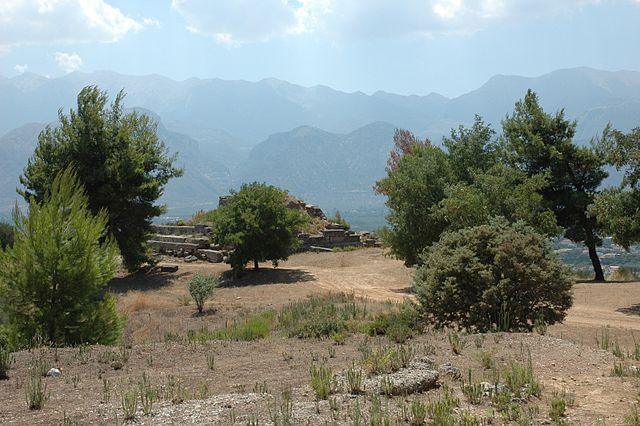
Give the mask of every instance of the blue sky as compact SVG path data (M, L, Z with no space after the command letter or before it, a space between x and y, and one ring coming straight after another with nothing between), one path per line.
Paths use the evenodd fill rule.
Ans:
M256 80L273 77L308 86L322 84L342 90L371 93L380 90L404 94L427 94L434 91L451 97L475 89L495 74L539 75L561 68L586 66L607 70L640 70L640 0L239 0L0 0L0 75L13 76L26 71L54 77L74 71L110 70L127 74L161 74L180 81L191 77Z

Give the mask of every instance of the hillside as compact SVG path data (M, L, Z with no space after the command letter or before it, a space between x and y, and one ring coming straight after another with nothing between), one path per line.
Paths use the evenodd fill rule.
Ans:
M257 180L284 187L295 195L319 205L329 213L340 208L357 227L374 228L383 224L384 199L372 193L372 185L383 175L394 127L406 128L437 143L454 127L470 123L477 112L497 129L503 117L512 111L514 103L531 87L539 94L543 106L548 112L564 108L568 117L578 120L577 140L585 144L608 123L624 131L640 125L640 72L625 71L609 72L586 68L575 68L557 71L537 77L495 76L476 90L452 99L434 93L424 96L403 96L380 91L370 95L359 92L346 93L324 86L304 87L272 78L257 82L198 79L176 81L160 76L127 76L111 72L77 73L51 79L30 73L0 80L0 147L4 154L0 164L0 215L7 215L16 199L14 188L42 126L30 124L55 122L58 109L67 110L74 105L76 93L87 84L96 84L113 94L124 88L127 93L126 106L145 110L160 122L159 132L172 152L179 152L179 163L185 167L185 176L170 183L162 200L169 205L169 216L187 216L197 210L215 207L217 198L243 182Z

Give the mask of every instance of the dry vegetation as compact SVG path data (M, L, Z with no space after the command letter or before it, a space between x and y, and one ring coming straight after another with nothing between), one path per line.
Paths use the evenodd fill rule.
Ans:
M196 272L223 274L226 265L182 264L176 274L151 273L122 276L112 281L110 290L118 296L120 309L129 316L124 345L116 347L41 348L15 353L8 380L0 380L0 423L5 424L203 424L239 425L336 424L352 425L483 424L638 424L637 404L640 360L640 284L624 282L605 284L578 283L574 288L575 303L565 323L531 334L495 333L469 335L451 330L425 330L409 339L397 330L391 337L369 335L368 331L388 312L399 312L401 299L408 297L410 273L400 262L384 257L378 248L339 253L299 254L275 269L267 265L219 288L199 316L185 284ZM440 373L437 389L406 395L392 395L394 386L385 374L426 356ZM43 372L54 366L62 370L62 376L31 379L30 371ZM32 402L39 392L42 409L30 410L26 398Z

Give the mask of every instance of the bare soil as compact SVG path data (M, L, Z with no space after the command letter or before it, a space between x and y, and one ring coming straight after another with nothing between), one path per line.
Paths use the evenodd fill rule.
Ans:
M123 275L113 280L109 289L118 296L119 306L129 317L125 338L130 348L108 347L41 349L16 353L9 380L0 381L0 424L42 425L61 424L65 416L70 424L122 424L121 392L141 380L143 372L163 395L150 416L136 415L136 424L245 424L259 417L259 424L271 424L269 413L276 411L280 392L292 388L295 424L351 424L356 400L361 402L365 418L371 405L367 398L336 394L332 409L327 401L316 403L309 379L309 364L324 362L340 374L359 361L362 345L374 347L391 344L384 338L369 338L361 334L349 335L343 345L335 345L331 340L291 339L275 336L252 342L213 341L204 344L172 341L171 336L185 336L188 330L219 327L245 313L278 308L314 294L345 292L367 298L370 309L382 309L409 296L412 271L396 260L385 257L381 249L366 249L349 252L297 254L274 270L269 263L218 289L201 316L189 301L186 283L194 273L222 274L229 269L226 264L180 263L178 272ZM533 414L535 424L551 424L548 413L553 392L565 390L575 395L575 403L567 409L565 420L570 424L594 424L621 425L638 396L638 378L611 376L614 363L640 367L634 358L617 359L612 352L616 343L622 352L633 354L636 338L640 343L640 283L618 282L605 284L579 283L574 286L574 303L564 323L549 327L546 335L510 333L462 336L462 354L453 354L446 331L429 331L409 341L417 356L430 356L437 366L448 363L460 369L464 380L470 370L475 380L489 380L489 372L483 368L480 358L490 356L504 370L513 362L524 363L530 350L534 371L544 387L543 395L522 405ZM49 399L41 410L29 410L24 399L28 370L36 358L62 370L62 376L44 378ZM460 407L493 424L509 424L488 402L475 406L468 403L460 391L460 379L441 374L440 383L451 388L460 400ZM407 424L401 411L414 400L431 401L442 395L443 387L421 394L384 400L394 424ZM124 350L129 359L118 370L108 361L113 354ZM207 356L215 356L215 369L208 369ZM188 389L184 398L175 397L176 389ZM604 350L597 343L608 337L609 348Z

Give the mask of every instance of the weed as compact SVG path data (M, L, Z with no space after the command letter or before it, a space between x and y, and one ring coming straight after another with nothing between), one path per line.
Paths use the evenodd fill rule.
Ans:
M454 331L448 331L448 339L452 352L457 355L461 354L463 349L466 347L466 341L463 336L459 333Z
M190 297L186 295L181 295L178 299L178 305L181 306L189 306L191 301Z
M310 368L311 385L315 393L317 400L326 400L329 396L331 394L333 377L332 371L330 367L323 365L318 367L313 363Z
M71 378L71 382L72 382L74 390L75 389L77 389L77 387L80 381L80 377L78 374L74 374Z
M620 359L624 359L625 358L625 354L622 351L616 338L612 346L612 354L618 358Z
M558 424L562 419L565 415L566 407L566 401L562 398L556 397L551 398L550 406L549 415L551 419L554 424Z
M637 403L632 405L624 420L625 421L625 425L632 426L640 426L640 412L638 408L638 404Z
M329 346L328 349L328 354L329 358L335 358L336 354L336 352L335 347L331 346Z
M336 345L344 345L346 341L347 333L344 331L337 331L339 332L335 332L331 333L330 337Z
M256 382L254 385L253 389L253 393L264 394L268 394L269 392L269 388L266 381L262 381L264 382Z
M474 337L474 343L476 348L478 349L482 348L485 340L485 335L483 334L479 334Z
M27 405L30 410L38 410L42 409L45 403L49 398L49 394L47 391L47 386L43 382L43 376L36 371L32 371L27 380L25 386L25 392Z
M468 381L466 384L463 380L461 387L462 393L467 399L469 403L476 405L480 403L482 399L483 393L482 386L478 383L473 383L471 373L471 369L469 369L468 374Z
M539 397L541 393L541 387L540 383L534 374L530 351L529 351L526 365L511 362L510 367L505 373L505 382L509 390L518 398L534 396Z
M121 406L123 410L124 414L125 420L130 420L134 418L137 411L138 401L138 388L131 386L122 392L121 399Z
M608 351L610 347L611 342L610 341L610 336L609 327L604 327L604 325L601 329L600 334L600 339L596 333L596 345L599 349L606 350Z
M101 402L107 404L105 403L109 403L110 399L110 385L109 381L105 378L102 379L103 382L102 393L102 398Z
M479 426L481 425L481 421L472 413L468 410L463 410L460 415L459 423L459 426Z
M454 408L459 407L459 400L454 396L449 388L445 386L443 386L444 393L440 398L434 401L430 401L427 405L427 411L434 424L445 426L451 426L455 425Z
M272 404L269 405L269 415L274 426L293 426L295 422L293 414L293 406L291 390L289 389L283 392L280 402L275 398Z
M352 426L361 426L363 425L363 421L361 409L359 400L356 400L354 405L353 406L352 411L350 415L352 422Z
M496 365L495 360L494 353L491 351L481 351L480 354L480 363L485 370L490 370L494 369Z
M147 374L144 372L141 380L139 383L140 400L142 408L144 415L148 415L151 413L154 402L157 400L158 394L157 390L153 387Z
M349 392L352 394L360 394L364 392L364 384L362 370L353 366L347 370L346 374L346 378Z
M413 400L411 404L410 410L411 414L411 425L416 426L421 426L426 424L427 406L422 402L418 400Z
M206 354L206 360L207 366L209 370L214 370L215 366L215 354L212 352L210 352Z
M205 380L201 380L197 382L196 391L196 398L202 400L207 399L209 395L209 388L207 383Z
M394 386L393 378L392 380L389 376L384 376L380 381L380 392L385 395L390 396L394 395L393 394Z

